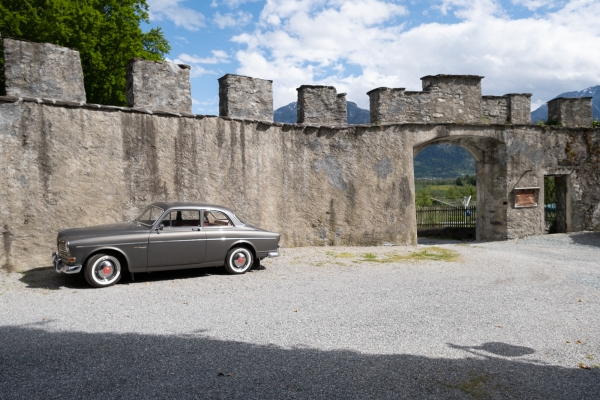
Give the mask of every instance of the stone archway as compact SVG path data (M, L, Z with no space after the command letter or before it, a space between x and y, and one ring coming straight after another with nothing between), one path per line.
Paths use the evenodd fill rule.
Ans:
M507 166L505 161L506 148L505 144L493 137L471 135L464 136L446 136L434 138L417 144L413 146L413 159L423 150L431 145L442 144L451 144L465 149L475 160L477 181L477 188L476 203L477 207L476 240L503 240L507 238L507 216L505 210L507 206L506 194L507 174Z

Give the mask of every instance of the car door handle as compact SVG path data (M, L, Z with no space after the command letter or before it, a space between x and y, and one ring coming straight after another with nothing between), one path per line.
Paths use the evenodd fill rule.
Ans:
M193 231L201 231L201 228L192 228Z

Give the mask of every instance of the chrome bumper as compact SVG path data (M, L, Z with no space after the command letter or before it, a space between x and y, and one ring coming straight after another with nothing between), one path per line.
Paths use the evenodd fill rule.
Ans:
M280 256L279 249L279 244L277 250L270 252L269 252L267 257L270 258L278 257Z
M52 255L52 262L54 266L57 273L75 274L80 272L82 268L82 265L65 265L55 252L53 252Z

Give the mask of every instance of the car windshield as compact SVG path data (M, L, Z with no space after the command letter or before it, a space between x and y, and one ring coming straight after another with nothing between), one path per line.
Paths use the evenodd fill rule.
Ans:
M155 222L161 215L165 211L161 208L156 206L148 206L133 220L144 225L152 226Z

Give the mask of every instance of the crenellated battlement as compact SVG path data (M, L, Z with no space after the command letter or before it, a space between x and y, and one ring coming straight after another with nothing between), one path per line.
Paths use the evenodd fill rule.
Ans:
M371 123L378 125L391 123L464 124L501 124L530 125L531 93L513 93L500 96L482 96L481 83L483 75L452 75L440 74L421 77L423 91L407 91L403 88L380 87L369 91ZM85 93L79 53L75 50L57 46L4 38L7 96L44 98L80 102L85 102ZM178 113L192 113L192 107L189 65L134 59L127 65L127 107ZM227 74L219 79L219 116L273 122L273 81L232 74ZM298 88L298 106L297 123L334 126L347 125L346 93L337 93L335 86L303 85ZM591 100L584 99L555 99L549 102L549 121L567 127L592 126Z

